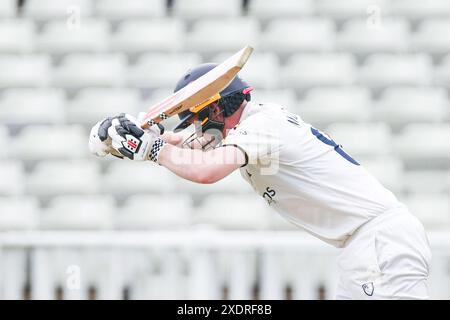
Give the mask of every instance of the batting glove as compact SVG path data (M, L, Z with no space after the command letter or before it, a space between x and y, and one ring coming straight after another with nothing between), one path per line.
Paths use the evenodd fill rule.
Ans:
M108 135L111 139L113 148L123 156L132 160L143 161L148 160L158 162L158 156L165 143L163 139L160 136L163 130L160 126L154 125L144 131L139 125L136 119L130 115L122 114L117 118L113 118L111 125L108 129Z
M104 157L109 154L113 155L120 158L124 157L114 149L112 147L112 143L111 139L108 134L108 130L112 123L113 117L108 117L96 123L93 127L90 132L89 139L89 149L91 153L95 155L100 157Z

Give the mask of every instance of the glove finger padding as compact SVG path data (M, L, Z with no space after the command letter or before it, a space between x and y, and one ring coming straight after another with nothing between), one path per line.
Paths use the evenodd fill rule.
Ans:
M126 122L126 128L120 125L120 119L115 119L112 121L112 125L109 129L108 132L112 140L112 147L122 154L124 156L132 160L148 160L148 154L155 139L154 135L146 133L131 122ZM133 132L136 132L138 136L134 135Z
M112 123L113 118L109 117L108 117L101 122L98 129L98 135L101 141L106 141L108 138L108 130Z
M108 134L111 138L112 142L112 147L116 150L122 155L133 160L134 156L133 152L125 148L127 139L126 137L128 132L126 129L120 126L118 119L113 119L112 124L108 129Z
M134 122L130 121L130 119L129 119L124 116L118 118L121 127L122 127L130 133L135 136L141 138L144 133L144 131Z

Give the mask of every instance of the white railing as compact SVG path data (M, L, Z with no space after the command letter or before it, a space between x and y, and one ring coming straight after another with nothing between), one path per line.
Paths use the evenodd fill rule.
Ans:
M126 296L132 299L283 299L317 299L322 291L322 298L333 298L337 277L335 259L339 251L302 232L292 231L251 231L190 230L186 231L142 231L138 232L60 231L8 232L0 234L0 299L23 299L25 291L34 299L54 299L58 294L65 299L89 299L94 291L97 299L121 299ZM429 235L433 250L433 262L430 280L431 298L450 299L450 233L433 233Z

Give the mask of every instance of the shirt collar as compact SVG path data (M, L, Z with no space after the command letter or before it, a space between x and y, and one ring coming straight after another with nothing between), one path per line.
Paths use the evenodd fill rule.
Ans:
M249 101L246 105L242 113L240 118L239 123L243 121L250 116L256 113L261 111L261 105L255 102Z

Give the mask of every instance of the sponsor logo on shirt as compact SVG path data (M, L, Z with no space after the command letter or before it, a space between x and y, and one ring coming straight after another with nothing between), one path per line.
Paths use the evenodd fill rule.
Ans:
M372 296L374 291L374 287L373 282L367 282L369 283L364 283L362 286L364 293L369 296Z
M275 200L273 199L276 195L276 191L270 187L267 187L265 192L264 192L262 196L267 202L270 206Z

